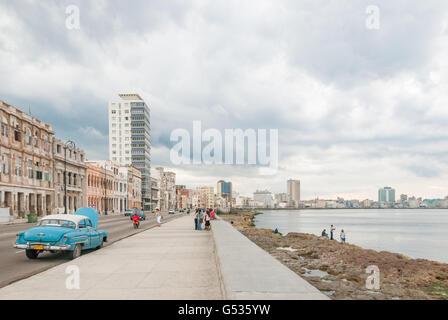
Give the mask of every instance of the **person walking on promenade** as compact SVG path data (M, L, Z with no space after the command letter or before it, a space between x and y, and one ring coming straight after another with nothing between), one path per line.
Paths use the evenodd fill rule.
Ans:
M342 228L340 235L341 242L344 243L346 242L346 236L344 231Z
M195 226L195 230L198 230L198 210L196 209L194 217Z
M159 209L157 209L156 212L157 220L157 224L159 228L161 225L161 221L162 217L161 213Z
M208 212L205 216L205 228L208 232L210 229L210 215Z
M213 208L210 214L210 217L213 221L215 218L215 214L213 210Z
M334 234L335 228L332 224L330 230L330 240L334 240Z
M198 225L198 230L202 230L202 226L201 228L203 217L203 213L201 209L198 214L198 222L197 227Z

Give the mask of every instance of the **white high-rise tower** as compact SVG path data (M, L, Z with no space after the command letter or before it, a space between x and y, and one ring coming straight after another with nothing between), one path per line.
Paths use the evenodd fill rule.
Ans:
M142 171L142 206L144 210L151 210L151 204L150 162L150 111L149 107L141 97L137 94L119 94L120 99L109 102L109 159L117 163L121 166L131 165Z

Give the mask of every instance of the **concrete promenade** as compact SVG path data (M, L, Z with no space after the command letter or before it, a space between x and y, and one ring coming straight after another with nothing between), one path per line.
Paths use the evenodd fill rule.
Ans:
M216 253L219 260L220 270L224 284L224 288L227 299L241 299L254 300L261 299L274 300L278 299L285 300L328 300L329 298L273 257L242 234L227 222L221 219L213 222L213 234L216 246Z
M210 232L195 232L192 215L178 218L156 227L116 242L111 245L93 252L83 255L79 258L57 266L48 270L0 289L0 299L148 299L223 299L213 248L213 238ZM67 274L66 270L70 271L71 266L79 267L80 283L80 289L67 289L66 281L73 274ZM33 263L36 261L26 261L26 263Z
M156 227L121 240L99 250L86 254L75 260L64 263L48 270L0 289L0 299L181 299L206 300L229 299L326 299L327 297L242 235L229 224L221 220L212 221L212 232L194 230L193 216L189 215L164 223L160 228ZM75 283L76 270L79 270L79 288L67 289ZM35 263L31 260L26 263Z

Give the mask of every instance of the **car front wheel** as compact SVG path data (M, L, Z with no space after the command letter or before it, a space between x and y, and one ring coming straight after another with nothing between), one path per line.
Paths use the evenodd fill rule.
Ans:
M39 251L37 250L30 249L26 249L26 254L27 258L32 259L36 259L38 257Z
M69 252L69 258L72 260L78 258L81 254L81 244L76 244L75 248L74 249L74 250Z

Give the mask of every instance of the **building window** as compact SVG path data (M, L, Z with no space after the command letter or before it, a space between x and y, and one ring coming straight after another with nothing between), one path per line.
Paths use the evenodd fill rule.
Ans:
M27 132L27 145L30 145L31 147L32 143L32 134L30 129L28 127Z
M6 136L6 137L8 136L7 131L7 125L2 123L1 128L2 136Z
M18 157L19 158L15 158L15 167L14 174L17 176L22 176L22 158Z
M42 180L42 171L36 171L36 179L38 180Z
M20 142L21 140L21 133L18 127L18 125L14 131L14 137L15 141Z
M1 171L5 174L9 175L10 173L9 156L7 154L3 154L5 155L2 155L2 160Z
M35 135L34 139L35 139L34 147L38 148L39 146L39 141L38 136L36 131Z
M32 160L28 160L27 163L27 174L29 179L33 179L33 165Z

